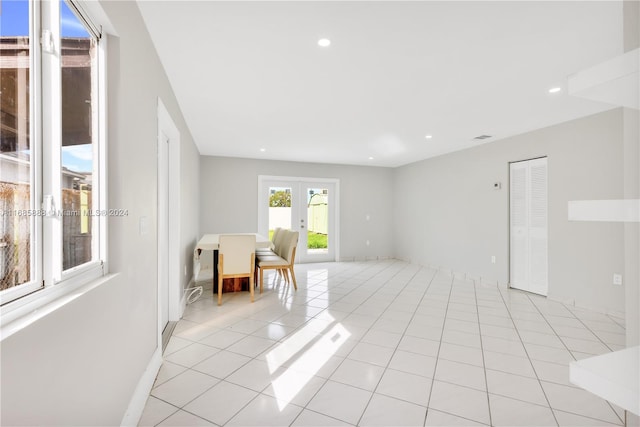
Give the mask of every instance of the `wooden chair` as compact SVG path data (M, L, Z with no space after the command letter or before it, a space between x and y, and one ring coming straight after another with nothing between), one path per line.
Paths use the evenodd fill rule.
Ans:
M238 278L249 277L249 289L251 297L251 302L254 302L254 284L255 262L255 250L256 240L255 235L220 235L219 241L218 272L218 305L221 305L222 297L223 280L229 278Z
M282 229L281 227L276 227L273 232L270 240L271 242L270 248L260 248L256 249L256 256L259 254L267 255L269 254L273 254L275 250L276 246L275 247L276 240L279 234Z
M283 242L287 237L291 231L288 229L284 229L280 227L276 227L273 232L271 239L271 248L266 248L256 249L256 261L259 257L272 256L281 256L283 249ZM278 275L284 277L284 273L282 269L277 269ZM256 268L256 276L254 280L258 281L257 275L258 271Z
M260 273L259 281L261 294L263 292L264 270L271 269L282 270L285 280L289 283L289 273L295 289L297 290L297 286L294 269L295 255L300 232L296 232L285 230L281 230L278 236L281 240L280 248L276 247L276 253L267 255L258 255L257 263Z

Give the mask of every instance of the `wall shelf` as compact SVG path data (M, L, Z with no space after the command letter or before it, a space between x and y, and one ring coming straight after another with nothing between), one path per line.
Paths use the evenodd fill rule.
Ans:
M578 72L568 77L568 93L574 96L603 102L614 105L639 109L639 77L640 49L635 49L587 69Z
M629 348L577 361L570 362L570 382L628 411L640 416L640 345Z

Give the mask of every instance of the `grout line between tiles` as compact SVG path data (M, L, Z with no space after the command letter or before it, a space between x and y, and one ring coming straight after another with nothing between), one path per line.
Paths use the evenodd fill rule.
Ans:
M392 360L397 351L400 344L401 343L406 331L415 317L416 313L430 286L437 274L435 270L427 286L423 292L421 297L403 331L400 339L396 345L391 356L388 361L381 376L380 377L376 385L373 389L372 393L359 419L357 425L361 422L362 418L366 412L376 391L380 384L384 375L387 371ZM402 290L406 288L422 269L422 268L417 270L407 282ZM395 301L402 291L400 291L394 299ZM426 419L426 413L428 410L428 406L425 411L425 421ZM408 402L413 404L413 402ZM435 374L435 367L434 372Z
M435 380L435 378L438 366L438 362L442 345L442 339L444 335L444 326L446 323L446 315L449 307L449 303L451 298L451 294L453 290L453 283L455 279L452 275L451 282L447 299L447 306L445 309L443 324L440 339L438 346L438 350L436 356L436 361L434 367L434 371L433 378L429 392L429 397L427 403L427 410L425 415L425 419L423 424L426 425L426 421L428 416Z
M174 405L170 403L156 397L157 396L151 396L150 394L150 397L154 397L154 398L159 400L175 408L175 411L174 411L170 414L164 418L160 421L153 425L156 426L160 424L178 412L182 408L177 407Z
M613 407L610 402L605 400L607 404L611 409L617 418L624 424L624 421ZM558 334L558 337L563 343L574 359L577 360L574 355L572 351L566 345L560 336ZM544 315L539 309L536 304L532 301L534 305L540 312L551 328L555 331L552 326ZM596 334L594 334L605 346L611 350ZM593 334L593 332L581 321L585 328ZM575 317L575 316L568 308L567 310ZM534 369L535 371L535 366ZM537 376L537 371L536 374ZM546 392L545 395L546 397ZM554 416L555 418L555 413Z
M330 379L330 378L340 367L345 360L347 360L348 356L353 350L352 348L351 350L331 373L327 375L327 378L325 378L323 383L316 391L313 395L307 402L302 409L307 409L312 410L308 406L322 389L323 389ZM347 294L344 296L348 295L363 286L366 282L365 279L360 285L353 289ZM371 298L376 292L372 292L365 300L361 302L358 306L361 306L365 302ZM395 262L389 265L381 271L386 270L396 264ZM290 424L291 425L295 422L302 412L301 410L300 414L294 418ZM397 272L390 277L387 281L396 276L399 273ZM366 330L370 330L374 323ZM366 410L366 405L363 413L363 415ZM354 309L350 314L353 314ZM362 336L366 335L366 333Z
M484 349L481 330L481 324L479 312L478 307L478 302L476 285L476 281L473 279L472 284L474 291L474 295L476 303L476 311L478 322L478 331L480 342L480 348L482 356L483 370L484 377L485 381L485 389L487 397L487 404L489 412L489 421L490 425L493 425L491 405L488 386L489 387L487 375L487 368L485 362L485 358Z
M262 354L267 350L277 344L277 342L276 341L273 345L261 352L257 355L253 357L252 357L243 364L221 379L212 375L211 375L192 369L194 367L189 367L186 369L196 372L200 374L206 375L216 379L220 381L208 388L204 391L186 403L180 408L178 409L184 410L183 408L187 406L187 405L203 395L205 393L212 389L214 387L218 385L222 382L227 382L226 379L227 378L232 375L237 371L252 361ZM257 392L256 396L248 401L244 406L231 417L227 421L227 422L232 419L249 404L258 396L263 393ZM253 392L255 392L255 390L250 389L246 387L233 383L229 383L241 387L242 387ZM304 325L304 323L306 323L309 321L305 321L302 325L300 325L290 333L293 333ZM225 349L222 350L224 351L228 351L232 353L242 355L240 356L248 357L248 356L237 353L235 353ZM213 422L201 416L194 414L192 414L211 422ZM214 356L215 356L215 354L211 356L198 363L201 363L210 358ZM265 389L268 388L268 384L265 388ZM232 325L228 325L226 326L230 326Z
M304 312L304 307L317 298L325 298L317 304L321 306L313 309L314 315L309 317L300 314L306 318L304 322L295 326L291 331L285 330L286 334L274 342L270 347L250 358L243 364L228 374L222 379L196 370L191 367L182 367L195 372L214 378L219 381L192 400L196 399L222 382L232 383L225 380L253 360L262 360L264 354L285 340L309 322L330 311L334 303L341 302L347 304L336 310L345 313L345 318L358 315L377 317L366 327L357 327L365 332L358 336L356 344L361 343L367 333L373 330L376 323L380 321L383 315L395 311L412 314L408 320L404 317L394 317L390 315L388 320L401 322L405 323L403 331L397 332L401 329L392 323L379 326L391 328L385 332L400 334L400 339L393 350L375 387L371 390L361 389L371 393L369 399L358 419L358 423L362 422L364 415L371 403L373 397L385 373L391 370L390 365L391 361L399 349L402 338L410 336L405 333L421 309L421 303L431 296L434 302L433 306L438 310L444 309L444 316L434 315L434 319L441 319L442 324L432 376L435 377L446 328L447 320L455 320L461 322L474 322L465 318L446 318L450 311L465 306L460 304L466 304L470 307L474 305L467 303L466 287L459 286L461 283L456 284L456 278L452 276L447 290L447 284L442 284L440 280L436 280L441 271L430 268L420 267L414 270L412 264L395 260L388 260L392 262L379 263L357 263L357 265L340 265L337 271L333 271L322 280L316 280L323 275L316 274L313 281L306 282L307 289L314 292L294 294L274 290L262 300L264 304L256 310L248 310L239 303L235 304L238 299L232 299L234 306L224 313L216 312L222 316L231 316L239 319L222 328L218 328L207 337L231 326L237 322L241 322L248 319L266 322L265 327L290 313L285 313L270 321L259 319L253 319L253 316L260 317L259 313L275 310L274 303L281 307L293 307L297 311ZM480 349L482 353L485 382L485 390L488 398L493 393L489 393L487 377L487 368L485 362L485 344L481 328L480 304L487 307L486 311L488 315L492 315L493 304L486 305L495 298L496 303L501 300L501 306L506 308L506 314L518 338L513 338L513 342L519 342L525 350L525 356L529 360L536 378L541 387L548 405L538 404L519 399L515 400L542 407L549 407L557 424L556 411L571 414L573 412L552 409L542 383L546 382L557 384L553 381L542 381L539 376L523 340L512 314L512 310L519 310L519 305L524 311L528 311L528 307L522 304L526 302L532 304L534 311L540 314L556 336L575 360L573 353L559 336L551 325L547 316L542 311L539 305L544 303L544 300L534 300L526 293L517 293L524 296L520 300L519 297L511 297L510 300L514 306L510 308L505 299L506 297L501 289L494 291L483 292L474 281L473 298L475 305L479 328ZM295 423L305 410L323 415L323 416L338 420L334 417L308 408L308 405L328 382L330 377L336 372L354 350L352 347L345 355L336 366L334 370L326 375L327 378L319 377L322 381L318 381L319 386L315 393L309 398L304 406L291 404L296 407L301 411L292 419L291 424ZM270 387L267 385L226 421L226 424L244 410L260 395L274 397L264 393ZM577 319L585 330L590 330L607 348L611 348L574 313L569 309L570 316L561 316ZM406 300L408 306L413 304L412 298L417 298L417 291L423 291L419 303L414 307L412 312L403 306ZM432 396L435 378L432 378L424 421L425 425L430 410L429 406ZM550 316L558 312L555 306L542 306ZM190 347L194 342L232 353L228 350L202 343L201 339L193 341L185 338L184 339L191 342ZM170 415L165 420L181 410L203 419L206 418L183 409L190 401ZM425 271L432 273L428 285L424 288L427 277L422 277ZM488 403L490 423L493 423L493 416L489 399ZM393 396L388 397L420 406L421 405ZM198 325L206 325L208 321L200 322L191 321L194 327ZM338 294L327 298L333 288L339 290ZM382 304L379 314L373 312L378 303ZM456 384L454 385L473 390L479 390L475 388ZM199 311L204 311L210 309L203 304ZM595 420L597 419L580 414L574 414L579 416ZM206 319L205 315L199 314L197 319ZM433 412L449 413L434 408ZM256 393L256 391L243 386L238 386ZM525 378L531 378L523 375L508 373ZM444 304L444 295L447 295L446 308ZM414 354L424 354L406 350L402 350ZM449 328L450 330L462 333L466 332ZM257 335L241 333L246 337ZM553 364L563 366L563 364L553 362L546 362ZM450 414L464 419L468 418L455 414ZM456 362L472 366L478 366L463 362ZM346 383L349 387L361 388L350 384ZM435 339L421 337L435 342ZM319 337L324 332L316 332ZM386 303L385 297L392 302ZM345 311L346 308L354 307L348 311ZM545 345L541 347L554 348ZM173 404L166 402L168 404L176 408ZM618 413L614 410L617 417L619 419ZM191 328L182 329L183 332ZM478 422L470 418L469 421ZM501 351L497 353L508 354ZM295 298L298 294L302 297ZM290 325L282 325L288 328ZM447 381L442 381L447 383L454 384ZM612 323L619 324L613 320ZM355 312L360 309L360 313ZM206 358L200 363L210 358ZM457 306L450 305L455 303ZM524 317L523 321L528 320ZM506 396L511 399L514 397ZM271 338L259 337L265 339ZM503 371L493 369L499 372ZM508 288L505 292L509 292Z
M567 310L573 315L576 320L580 322L583 326L585 328L595 336L609 351L613 351L613 350L607 343L603 341L597 333L596 333L586 324L567 307ZM567 337L570 338L572 337ZM580 338L575 338L578 339Z
M523 344L524 350L538 382L546 401L555 421L557 426L559 426L559 423L555 414L552 409L549 399L540 379L531 358L522 338L518 329L511 315L511 311L505 301L505 306L514 325L515 330L520 340ZM500 295L504 303L504 297L501 291ZM534 307L539 311L538 307L533 303ZM528 299L528 295L525 295Z
M616 324L626 330L626 328L625 324L618 321L615 317L608 314L605 314L606 316Z

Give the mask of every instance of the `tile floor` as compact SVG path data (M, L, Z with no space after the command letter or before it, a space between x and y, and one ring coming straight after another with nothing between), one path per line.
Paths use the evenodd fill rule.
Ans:
M248 293L225 294L222 307L215 304L209 288L199 300L188 306L165 351L164 361L139 425L184 426L192 425L245 426L439 426L443 425L546 426L595 426L622 425L623 411L607 402L571 385L568 380L568 362L623 348L625 331L622 319L553 302L539 296L453 277L449 274L394 260L297 265L298 292L270 275L263 294L251 305Z

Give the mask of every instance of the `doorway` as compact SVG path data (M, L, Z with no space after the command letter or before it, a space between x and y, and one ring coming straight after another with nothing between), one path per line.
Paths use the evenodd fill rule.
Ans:
M548 199L547 157L510 163L510 287L546 296L548 291Z
M269 237L276 227L294 230L300 232L298 247L296 253L296 261L302 263L336 261L338 257L338 249L339 245L338 236L338 201L339 181L335 179L280 177L259 176L258 218L258 233Z
M158 343L160 349L172 333L172 321L177 321L181 316L184 304L180 271L180 254L179 250L180 232L180 188L179 184L180 168L180 135L176 126L161 100L158 98L157 115L158 120L157 151L158 160L157 167L157 277Z
M163 129L158 129L158 136L158 238L158 312L161 331L166 329L169 319L169 153L168 155L170 140Z

